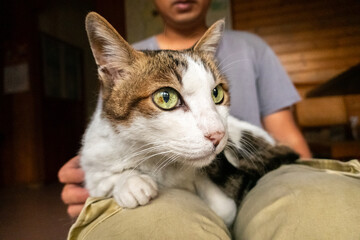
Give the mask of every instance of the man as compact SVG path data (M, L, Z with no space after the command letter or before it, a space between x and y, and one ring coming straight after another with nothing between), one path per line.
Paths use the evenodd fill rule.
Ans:
M303 137L295 124L290 107L300 99L292 84L271 49L260 39L253 34L234 32L226 33L218 51L218 60L232 86L231 91L232 100L231 105L231 114L241 119L263 127L275 138L279 141L292 147L304 158L310 158L311 154ZM206 20L206 14L210 4L211 0L181 1L155 0L155 4L164 22L164 31L159 34L134 45L136 49L169 49L178 50L190 48L207 31ZM63 201L69 205L68 212L70 216L77 217L88 195L86 190L77 185L83 181L83 173L79 166L79 159L75 157L62 167L59 173L59 180L66 184L62 194ZM266 55L256 58L252 52Z
M271 49L259 38L251 34L232 31L224 35L217 54L218 61L221 69L228 78L231 85L231 114L241 119L263 127L279 141L292 147L306 159L311 156L307 146L293 119L290 108L299 98L289 79ZM91 239L231 239L230 234L220 219L211 212L201 200L194 195L184 191L171 189L163 192L151 204L131 210L120 209L112 199L91 199L69 235L71 239L86 236ZM305 226L305 235L295 235L297 225L292 221L306 221L308 211L300 206L312 209L308 204L313 204L313 199L295 195L295 188L307 193L309 184L297 179L297 172L306 177L315 175L312 171L303 173L303 169L292 166L288 169L281 169L264 177L245 200L234 227L235 237L245 239L281 239L273 236L294 236L286 239L311 239L304 237L309 231L314 232L312 228ZM159 34L134 45L137 49L171 49L176 50L190 48L203 34L207 29L205 18L210 0L182 1L154 0L155 4L164 22L164 31ZM68 210L69 216L77 217L88 195L87 191L80 186L85 176L79 166L79 157L74 157L59 172L60 181L66 184L62 193L63 201L69 205ZM287 217L288 209L291 216L294 208L305 214L298 220L296 215ZM313 179L327 179L322 174ZM298 199L298 205L294 206L292 198ZM295 172L292 178L288 178L288 172ZM316 199L314 204L316 210L320 200ZM272 204L277 203L283 207L280 209ZM279 216L279 220L269 218ZM267 214L263 209L269 209Z

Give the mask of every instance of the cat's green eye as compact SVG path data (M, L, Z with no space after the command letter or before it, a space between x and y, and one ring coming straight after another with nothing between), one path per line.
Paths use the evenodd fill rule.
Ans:
M213 101L216 103L214 104L219 104L223 101L224 97L224 91L221 85L217 85L212 91L212 95Z
M160 108L166 110L170 110L174 108L178 105L179 100L179 96L177 91L171 88L163 88L161 89L160 89L153 94L153 102Z

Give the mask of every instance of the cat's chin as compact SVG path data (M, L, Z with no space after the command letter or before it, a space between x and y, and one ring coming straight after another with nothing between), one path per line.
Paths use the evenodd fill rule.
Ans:
M183 160L186 165L190 165L194 167L199 168L205 167L212 163L213 161L216 157L225 147L226 142L224 139L214 151L214 149L210 152L205 153L203 156L189 157L187 157ZM227 136L225 139L227 140Z
M216 153L213 153L209 155L204 157L193 158L189 158L185 160L185 164L190 165L197 168L201 168L207 166L212 163L212 162L215 158L216 157Z

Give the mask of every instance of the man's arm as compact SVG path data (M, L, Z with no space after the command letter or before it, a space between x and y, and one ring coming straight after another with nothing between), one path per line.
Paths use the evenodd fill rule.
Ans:
M84 172L80 167L79 160L80 156L76 156L68 161L58 172L58 177L60 182L65 184L61 194L61 197L64 203L68 205L67 211L70 216L74 218L79 215L89 194L87 190L82 186L84 179Z
M263 118L263 123L265 130L269 132L275 139L284 144L292 148L299 153L302 158L311 158L312 155L306 142L302 134L298 128L296 124L292 114L289 108L286 108L281 110L274 113L268 115Z

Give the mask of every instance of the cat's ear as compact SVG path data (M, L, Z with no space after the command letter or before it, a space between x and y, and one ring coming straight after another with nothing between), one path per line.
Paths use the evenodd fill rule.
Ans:
M195 45L193 48L196 51L201 51L209 53L214 56L216 52L218 45L220 41L225 27L225 23L224 19L221 19L214 23L205 33L201 38Z
M124 76L127 72L132 62L139 53L130 46L111 25L106 19L94 12L90 12L87 16L85 21L87 34L90 44L98 69L100 79L102 80L104 84L113 84Z

